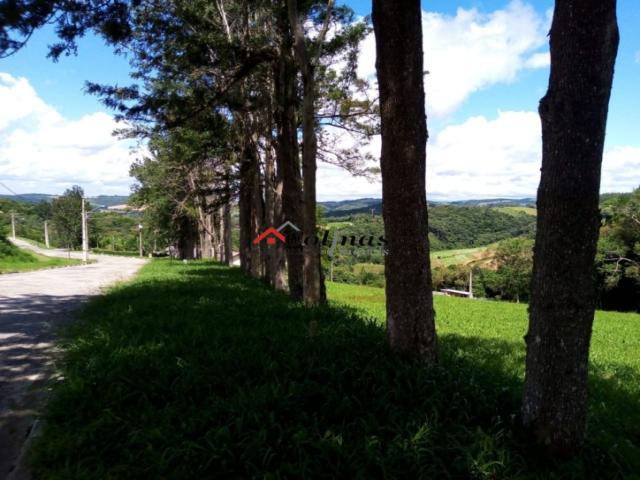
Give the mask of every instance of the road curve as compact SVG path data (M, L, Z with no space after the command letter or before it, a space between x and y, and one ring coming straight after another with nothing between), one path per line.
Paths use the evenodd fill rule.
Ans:
M109 256L105 255L93 256L89 258L97 262L86 265L42 270L30 272L0 275L0 479L19 479L30 478L21 461L25 443L29 437L36 420L41 388L51 376L55 330L73 319L74 312L91 296L100 293L101 289L118 281L125 280L135 274L145 261L137 258ZM50 256L68 257L68 252L61 250L45 250L20 240L14 240L16 245ZM82 254L73 252L70 257L80 258Z

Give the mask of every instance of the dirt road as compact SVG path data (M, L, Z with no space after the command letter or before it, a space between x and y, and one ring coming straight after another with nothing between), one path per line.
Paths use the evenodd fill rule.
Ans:
M21 463L25 445L34 426L43 386L52 373L51 363L54 352L53 342L56 329L72 320L75 312L90 296L98 294L102 288L130 277L143 265L144 259L108 256L90 256L97 262L88 265L44 270L22 273L0 275L0 478L20 479L29 478ZM16 245L50 256L68 256L67 252L60 250L44 250L17 239ZM80 258L80 253L71 253L72 257Z

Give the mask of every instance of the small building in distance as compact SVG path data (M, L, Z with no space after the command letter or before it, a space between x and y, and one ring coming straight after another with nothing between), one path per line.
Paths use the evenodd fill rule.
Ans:
M467 291L458 290L452 289L442 289L439 291L448 296L461 297L469 298L473 298L472 293Z

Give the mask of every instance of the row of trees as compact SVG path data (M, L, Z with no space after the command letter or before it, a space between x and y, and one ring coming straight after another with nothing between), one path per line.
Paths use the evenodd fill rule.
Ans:
M157 216L168 216L181 239L193 239L199 232L201 249L212 239L229 237L228 215L219 211L236 195L239 203L241 268L283 289L285 260L277 251L251 243L264 225L275 225L285 219L302 226L305 238L316 235L315 170L320 156L360 173L363 167L357 152L339 147L336 129L367 135L375 132L374 112L363 81L356 78L357 44L369 27L355 19L349 9L333 5L333 1L293 0L175 0L170 2L109 0L63 1L17 0L10 3L10 15L3 11L0 50L6 53L19 48L34 29L52 20L62 41L51 49L54 56L75 48L74 39L88 29L96 29L118 48L131 52L137 86L127 88L92 85L89 90L100 95L130 123L125 135L149 139L150 156L134 166L133 173L141 182L139 201L158 205ZM598 234L598 196L607 111L618 41L615 0L556 0L550 36L551 70L548 92L540 103L543 143L542 173L538 196L538 211L522 414L524 424L552 451L570 454L582 443L586 426L588 351L595 306L593 266ZM394 352L432 365L438 358L425 200L426 124L420 0L373 0L382 145L381 160L384 226L388 253L385 260L388 343ZM325 300L318 247L294 248L298 241L290 234L286 255L288 289L294 299L315 303ZM190 223L189 209L195 209L197 224ZM213 246L227 260L229 252Z
M127 88L91 84L88 90L103 97L107 105L116 108L131 127L120 132L124 136L148 139L149 154L131 168L139 184L133 199L148 208L150 221L171 231L183 257L214 257L228 264L232 259L231 203L237 200L239 215L239 253L242 269L280 289L287 287L293 299L312 304L325 301L319 246L312 242L300 249L301 238L313 238L317 233L315 179L318 158L340 165L357 174L365 173L366 157L344 144L344 132L358 139L359 146L376 132L375 104L367 95L367 83L356 76L358 43L368 31L367 23L356 21L350 8L333 6L333 2L306 2L180 1L162 5L145 2L129 11L127 45L138 84ZM287 220L302 229L302 235L289 231L286 252L252 243L265 228L279 225Z

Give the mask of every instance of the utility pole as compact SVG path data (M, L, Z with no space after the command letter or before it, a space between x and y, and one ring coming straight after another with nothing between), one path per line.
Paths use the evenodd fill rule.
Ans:
M471 269L469 273L469 298L474 298L473 293L473 269Z
M83 196L82 201L82 242L83 260L84 264L88 262L88 238L87 217L85 207L85 200Z
M141 224L138 225L139 237L139 256L142 257L143 257L143 248L142 235L143 225Z
M46 220L44 220L44 232L45 242L46 248L50 248L49 234L48 231L48 221Z
M12 239L15 240L16 240L16 236L15 219L15 213L11 211L12 232Z

